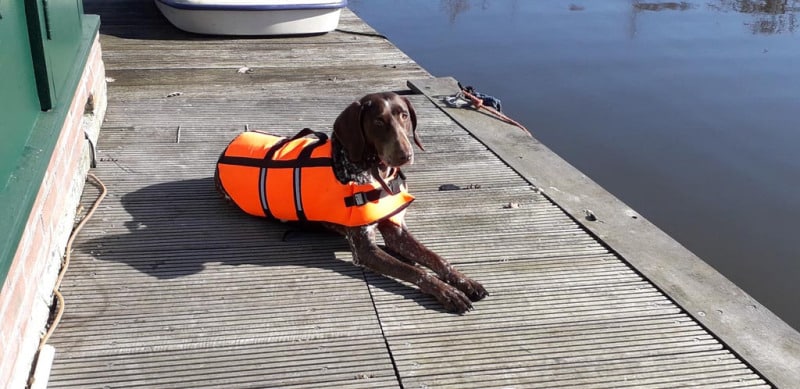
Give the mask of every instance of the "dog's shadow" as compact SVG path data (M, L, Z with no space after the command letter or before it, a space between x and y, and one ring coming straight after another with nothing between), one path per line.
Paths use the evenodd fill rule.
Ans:
M119 200L125 212L124 233L108 233L88 240L76 247L99 260L125 263L141 272L162 280L184 277L223 266L238 266L242 265L311 267L326 270L367 282L374 287L411 299L430 309L443 310L435 301L414 288L361 269L348 261L350 249L344 238L325 229L267 220L247 215L221 198L214 188L213 178L201 178L155 184L126 194ZM104 205L112 210L108 216L100 215L104 223L116 223L120 213L113 211L115 204Z

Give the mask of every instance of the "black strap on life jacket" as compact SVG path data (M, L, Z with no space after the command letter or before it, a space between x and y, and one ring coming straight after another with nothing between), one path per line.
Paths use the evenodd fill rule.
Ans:
M298 221L307 221L302 202L302 171L304 167L315 166L321 166L311 163L312 160L311 155L314 150L324 144L328 139L326 134L318 132L310 132L319 138L317 141L305 147L297 157L297 163L293 173L293 195L296 213ZM297 135L295 135L295 140L306 130L312 131L306 128ZM332 162L327 164L322 166L331 166Z
M274 218L274 217L269 208L267 197L267 178L268 168L264 165L260 166L258 187L259 197L262 210L267 218ZM279 149L289 142L289 138L284 138L279 141L269 149L261 161L265 163L267 162L271 162L274 155L277 151Z
M369 202L380 200L381 198L398 194L402 189L402 187L405 183L405 175L397 168L397 175L386 184L387 188L381 188L363 192L358 192L350 196L344 198L345 207L361 206Z
M260 168L258 188L260 203L265 216L274 219L274 215L270 212L267 197L267 176L269 168L294 168L295 206L299 220L306 220L302 207L300 195L300 172L302 167L316 167L331 166L331 157L310 158L311 152L329 140L326 134L314 131L308 128L304 128L294 136L280 139L267 152L263 158L240 157L221 155L217 163L240 166L256 167ZM291 141L302 138L309 135L317 136L318 140L304 149L296 160L280 161L274 161L273 158L277 151Z
M277 150L284 146L288 142L302 138L308 135L314 135L319 139L317 143L323 143L328 140L328 136L324 133L305 128L295 135L291 137L282 139L270 148L264 158L256 158L221 155L218 161L219 164L265 168L293 168L297 166L299 159L286 161L274 161L272 158ZM303 167L313 167L328 166L332 163L330 157L320 157L316 158L307 158L303 163ZM255 132L264 133L259 131L252 131Z

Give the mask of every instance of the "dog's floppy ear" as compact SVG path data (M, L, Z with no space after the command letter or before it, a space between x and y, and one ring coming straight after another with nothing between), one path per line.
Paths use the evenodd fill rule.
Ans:
M365 139L364 138L362 126L362 115L363 107L359 101L354 102L343 111L339 115L334 123L333 130L335 136L344 147L348 157L351 161L356 162L361 161L363 156Z
M414 141L419 148L424 151L424 148L418 136L416 131L417 127L417 118L416 114L415 109L409 100L404 96L400 96L405 103L408 109L409 114L412 122L412 136Z

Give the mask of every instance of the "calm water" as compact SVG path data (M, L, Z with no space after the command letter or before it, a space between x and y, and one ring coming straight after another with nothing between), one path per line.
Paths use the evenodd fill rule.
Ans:
M536 137L719 270L794 327L800 329L800 234L800 46L800 1L709 0L705 2L649 3L636 1L426 0L350 0L350 8L435 76L452 76L480 91L502 99L504 111L530 128Z

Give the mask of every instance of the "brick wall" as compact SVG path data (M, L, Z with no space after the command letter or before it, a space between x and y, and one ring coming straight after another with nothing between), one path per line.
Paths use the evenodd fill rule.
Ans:
M93 142L96 140L105 111L106 99L105 69L102 61L99 40L96 36L85 68L57 142L8 274L0 294L0 387L4 382L11 388L21 388L25 386L40 339L44 333L53 298L52 290L59 272L67 241L73 226L77 207L83 188L90 161L90 149L84 133L88 133ZM87 102L91 98L92 103L86 112Z

